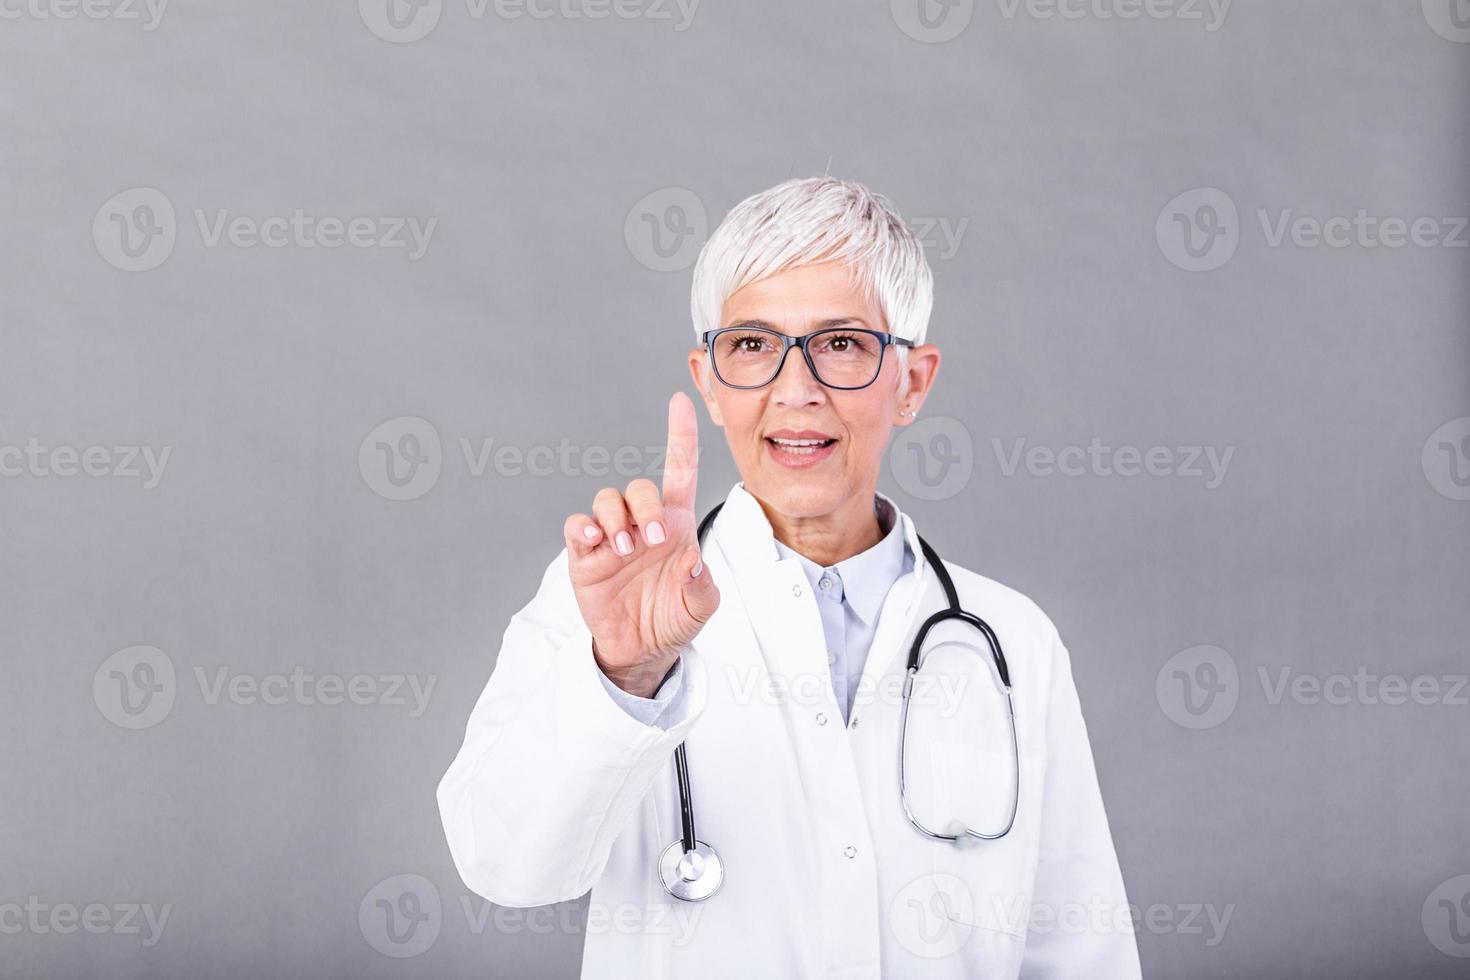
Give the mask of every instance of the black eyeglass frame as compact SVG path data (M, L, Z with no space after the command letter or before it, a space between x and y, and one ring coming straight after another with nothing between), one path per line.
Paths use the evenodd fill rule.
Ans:
M812 375L821 385L836 390L861 390L872 385L880 376L887 347L891 345L912 348L916 345L912 341L892 334L859 327L829 327L798 337L783 334L770 328L745 325L734 325L702 333L701 339L709 358L710 365L717 379L727 387L742 390L753 390L765 387L775 381L783 369L786 357L793 347L799 348ZM872 379L863 385L853 386L842 386L830 384L821 377L815 365L808 346L813 338L832 333L843 334L864 334L874 338L880 343L878 362ZM729 383L720 374L713 351L714 342L720 335L736 331L747 333L761 333L780 338L782 349L775 369L768 380L758 385L738 385Z

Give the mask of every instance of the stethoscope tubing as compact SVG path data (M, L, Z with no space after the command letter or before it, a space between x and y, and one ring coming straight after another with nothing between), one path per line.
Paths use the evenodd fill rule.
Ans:
M681 839L683 850L687 854L695 850L697 840L686 750L685 744L681 742L675 752L677 780L680 796L681 826Z
M912 826L929 839L955 842L966 836L984 840L994 840L1005 836L1013 828L1019 804L1019 750L1012 687L1007 663L997 635L985 620L961 607L954 583L935 550L920 536L917 541L939 580L947 599L947 608L930 615L918 631L910 647L902 693L898 761L901 806ZM913 812L908 799L906 779L906 751L909 710L913 684L919 670L924 641L932 627L954 618L975 627L986 640L1005 696L1013 756L1011 804L1007 820L999 831L987 834L964 826L963 833L948 835L935 832L924 826ZM680 803L681 838L677 843L686 859L692 858L700 847L704 847L709 857L709 874L717 876L712 887L695 899L686 899L664 873L664 862L660 860L665 890L676 898L701 901L713 895L723 881L723 867L715 850L697 839L686 747L682 742L675 750L675 764ZM714 507L701 521L696 535L701 545L724 503ZM690 881L700 872L691 872Z

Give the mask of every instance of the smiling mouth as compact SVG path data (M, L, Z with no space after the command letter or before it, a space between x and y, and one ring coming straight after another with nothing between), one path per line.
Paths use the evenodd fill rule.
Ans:
M785 439L766 437L766 442L786 452L796 455L811 455L837 442L835 438L825 439Z

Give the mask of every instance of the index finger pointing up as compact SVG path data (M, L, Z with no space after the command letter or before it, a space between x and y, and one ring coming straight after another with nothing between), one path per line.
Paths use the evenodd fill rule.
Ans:
M698 457L698 425L694 406L691 399L683 391L678 391L670 399L668 413L668 432L662 490L664 507L682 507L692 512L695 505Z

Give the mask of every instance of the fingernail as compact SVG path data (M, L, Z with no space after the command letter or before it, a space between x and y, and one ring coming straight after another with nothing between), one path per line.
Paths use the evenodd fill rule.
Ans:
M645 530L646 539L652 544L661 544L665 539L666 535L661 523L657 521L653 521L648 524Z
M699 577L703 569L702 558L697 560L696 563L693 567L691 574L692 579Z
M630 536L626 531L622 531L617 534L615 541L616 550L621 554L625 556L632 553L633 547Z
M594 525L589 524L585 526L583 531L584 537L589 540L598 536L598 528Z

